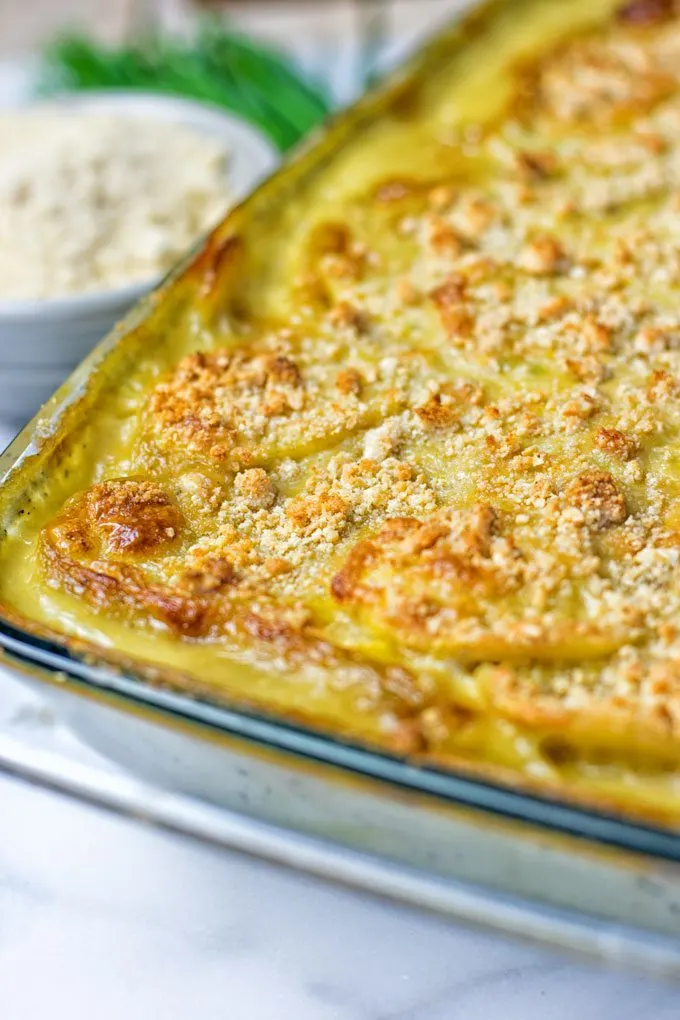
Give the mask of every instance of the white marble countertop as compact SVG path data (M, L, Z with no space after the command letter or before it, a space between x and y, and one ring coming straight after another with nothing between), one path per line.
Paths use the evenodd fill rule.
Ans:
M3 1020L34 1020L49 1016L112 1020L183 1020L200 1017L220 1020L519 1020L640 1020L677 1020L680 989L642 977L596 969L558 955L350 891L234 853L161 832L0 775L0 1014ZM20 684L0 673L0 733L83 760L94 759Z

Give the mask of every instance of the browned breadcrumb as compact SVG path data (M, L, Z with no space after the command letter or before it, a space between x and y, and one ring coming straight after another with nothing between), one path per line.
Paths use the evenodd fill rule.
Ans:
M359 397L362 388L363 378L360 372L352 368L343 370L339 373L336 379L336 386L340 392L345 395L352 394Z
M266 472L260 468L252 468L236 474L234 481L234 493L246 502L251 508L270 507L276 501L276 491Z
M680 381L669 372L660 369L653 371L648 385L647 392L649 400L655 402L669 397L674 396L680 392Z
M157 388L150 403L150 414L163 430L165 439L170 442L181 437L216 460L225 459L233 448L238 445L247 419L253 409L261 422L260 431L264 432L268 419L287 416L304 406L304 393L301 375L296 363L285 356L269 355L249 355L243 352L223 352L189 355L180 364L174 378ZM223 401L225 394L231 394L231 400Z
M355 239L346 224L339 222L327 222L316 228L312 241L315 252L320 256L320 265L323 273L330 277L357 281L362 278L367 265L368 249L364 243Z
M428 194L428 203L431 209L437 212L443 212L452 206L456 195L456 189L450 185L443 184L435 187L430 190Z
M540 180L548 178L556 171L558 163L555 153L548 151L536 151L520 150L516 155L516 162L519 173L529 180Z
M498 211L490 201L482 197L464 196L456 214L456 223L463 237L472 241L478 241L498 218Z
M460 255L464 248L464 241L460 234L450 224L440 220L433 220L431 226L430 242L434 250L438 255L447 256L454 258Z
M441 393L436 393L429 398L426 404L415 408L415 413L425 429L430 430L451 427L460 424L460 415L455 405L445 400Z
M263 570L266 576L273 578L279 577L291 571L292 567L291 562L279 557L273 557L263 561Z
M581 392L562 406L561 412L564 417L573 421L581 422L590 419L596 414L599 409L599 404L597 398L588 392Z
M566 491L567 500L582 512L587 524L597 530L603 530L623 522L627 515L625 499L610 473L605 472L589 471L580 475L571 482Z
M557 238L549 236L539 236L530 241L520 252L518 258L518 265L528 273L537 276L550 276L564 271L568 265L567 257L563 247Z
M581 338L584 343L586 351L593 354L610 351L612 343L613 331L611 327L600 321L594 315L586 315L583 320L581 332Z
M564 295L557 295L549 300L537 310L538 321L542 323L551 321L551 320L560 318L573 309L573 301Z
M432 291L430 295L437 309L446 332L452 337L460 336L465 337L470 335L474 325L474 320L469 307L465 300L467 284L463 277L455 275L448 278Z
M407 279L400 279L397 284L397 296L400 303L405 306L412 306L418 303L420 295L418 291L411 281Z
M294 499L286 508L286 513L295 528L305 532L311 526L316 526L319 521L330 521L341 524L348 513L348 507L344 500L334 493L322 493L317 496L305 496Z
M367 330L369 325L369 319L365 311L352 305L347 301L342 301L332 309L329 315L329 320L333 326L342 326L354 328L357 332L363 332Z
M216 556L205 558L200 565L188 570L182 575L180 583L183 588L193 595L204 595L215 592L237 582L237 573L232 562L228 559Z
M602 451L622 460L629 460L636 455L639 449L639 443L635 437L615 428L607 428L603 426L598 429L595 435L595 442Z
M566 358L565 364L570 373L580 381L586 383L598 383L606 376L606 368L598 359L591 355L586 355L580 358Z

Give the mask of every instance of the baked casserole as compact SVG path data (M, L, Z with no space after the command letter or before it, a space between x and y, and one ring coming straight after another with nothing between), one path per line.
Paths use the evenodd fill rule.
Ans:
M228 217L138 328L122 339L42 451L44 469L1 541L1 592L6 614L22 626L170 684L429 764L673 824L680 821L680 13L667 0L499 0L435 43L419 74L398 82L336 129L336 139Z

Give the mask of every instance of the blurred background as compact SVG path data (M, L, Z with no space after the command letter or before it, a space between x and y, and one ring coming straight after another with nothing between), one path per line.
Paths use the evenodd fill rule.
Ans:
M450 11L462 5L454 0L28 0L0 0L0 62L15 62L33 58L66 32L76 32L101 45L120 46L153 33L190 35L199 20L222 18L234 29L291 53L306 71L324 78L335 101L348 101L380 62L388 60L416 41Z

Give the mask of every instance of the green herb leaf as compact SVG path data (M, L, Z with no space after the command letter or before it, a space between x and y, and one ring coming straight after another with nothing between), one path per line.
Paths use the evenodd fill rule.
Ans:
M330 106L326 93L320 86L305 79L290 60L270 48L228 29L222 21L210 20L200 24L194 38L188 40L156 35L147 36L135 43L117 47L107 47L82 35L72 34L59 37L44 51L39 92L44 94L92 89L132 89L161 92L212 103L227 109L258 127L267 134L281 151L286 151L329 114Z

